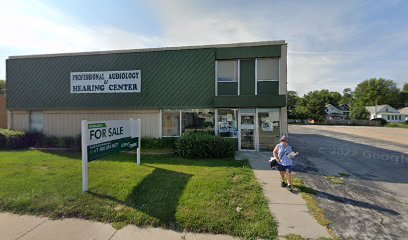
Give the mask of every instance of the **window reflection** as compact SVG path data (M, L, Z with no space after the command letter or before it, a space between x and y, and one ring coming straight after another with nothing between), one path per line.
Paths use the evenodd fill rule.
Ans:
M279 109L258 109L258 114L259 148L260 151L272 151L277 143L278 145L280 134Z
M182 131L183 133L191 131L207 131L213 133L214 133L214 110L210 109L193 109L189 110L182 110Z
M223 137L237 137L238 135L238 124L237 119L238 109L218 109L218 120L217 118L218 126L218 135L222 136Z
M178 110L164 110L162 114L162 136L172 136L172 137L176 136L180 136L180 111Z

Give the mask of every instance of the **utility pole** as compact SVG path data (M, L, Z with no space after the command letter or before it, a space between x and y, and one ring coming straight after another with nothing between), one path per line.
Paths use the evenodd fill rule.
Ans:
M377 96L375 99L375 117L373 118L377 118Z

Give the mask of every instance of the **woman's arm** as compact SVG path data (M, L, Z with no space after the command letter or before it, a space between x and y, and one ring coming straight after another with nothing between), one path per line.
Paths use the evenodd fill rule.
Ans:
M279 145L278 145L274 148L273 153L273 155L277 162L280 162L280 160L277 156L277 154L279 150Z

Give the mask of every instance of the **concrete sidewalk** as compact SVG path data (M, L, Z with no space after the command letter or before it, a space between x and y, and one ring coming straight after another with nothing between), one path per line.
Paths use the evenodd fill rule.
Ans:
M198 240L212 239L219 240L233 240L233 237L226 235L200 234L184 232L180 232L158 228L146 227L148 228L142 228L131 225L119 230L114 229L110 224L101 223L78 219L49 220L48 218L24 215L17 215L9 213L4 213L0 212L0 240L7 240L70 240L131 240L135 239L140 240L160 240L164 239L169 240L187 240L191 239Z
M280 186L281 181L278 171L272 171L268 165L268 161L272 155L272 153L241 152L237 152L236 157L238 159L249 159L250 164L254 171L257 179L260 183L269 202L268 204L271 212L278 222L278 235L281 237L291 234L297 234L307 238L331 237L325 228L319 224L309 212L305 202L299 194L287 190L287 189Z

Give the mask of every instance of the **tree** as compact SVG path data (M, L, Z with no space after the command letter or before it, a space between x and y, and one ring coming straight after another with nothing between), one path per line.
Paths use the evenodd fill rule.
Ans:
M294 114L295 115L297 119L307 119L312 117L311 114L311 113L303 104L299 104L295 107L293 115ZM303 101L303 99L300 99L300 101Z
M328 103L330 103L332 105L336 107L338 107L341 101L342 97L342 95L338 92L329 92L328 95ZM325 90L321 90L323 91L322 94L326 94Z
M402 90L399 97L400 99L400 106L397 107L404 107L408 106L408 83L405 83L403 86Z
M352 92L351 88L345 88L343 91L342 99L340 100L340 104L346 104L350 105L353 99L353 90Z
M288 103L287 104L288 112L288 116L290 119L294 119L296 118L295 111L294 111L298 101L300 97L298 96L297 92L293 91L288 91L287 96L288 100L287 98Z
M403 85L402 92L407 93L408 93L408 83L406 83Z
M354 96L353 103L359 105L364 106L384 104L389 104L394 107L398 107L399 103L399 95L400 91L398 88L396 83L392 80L387 80L383 78L372 78L362 82L358 84L354 92Z
M352 105L350 111L351 111L350 115L351 119L364 120L368 120L370 118L370 114L366 108L365 107L365 106L357 104L353 104L355 105Z
M326 116L326 106L328 103L337 101L337 97L336 94L332 94L327 90L315 90L317 91L312 91L304 95L304 96L298 104L297 104L295 112L300 115L306 118L311 118L315 120L323 120Z
M5 80L0 80L0 96L5 96L5 90L6 92L5 86L6 88Z
M305 94L303 98L299 99L295 109L295 113L304 117L305 118L311 118L315 120L322 120L326 118L326 108L327 104L331 104L337 107L340 102L342 97L340 93L336 92L330 92L329 90L323 89L324 90L319 90L308 92L310 93Z

